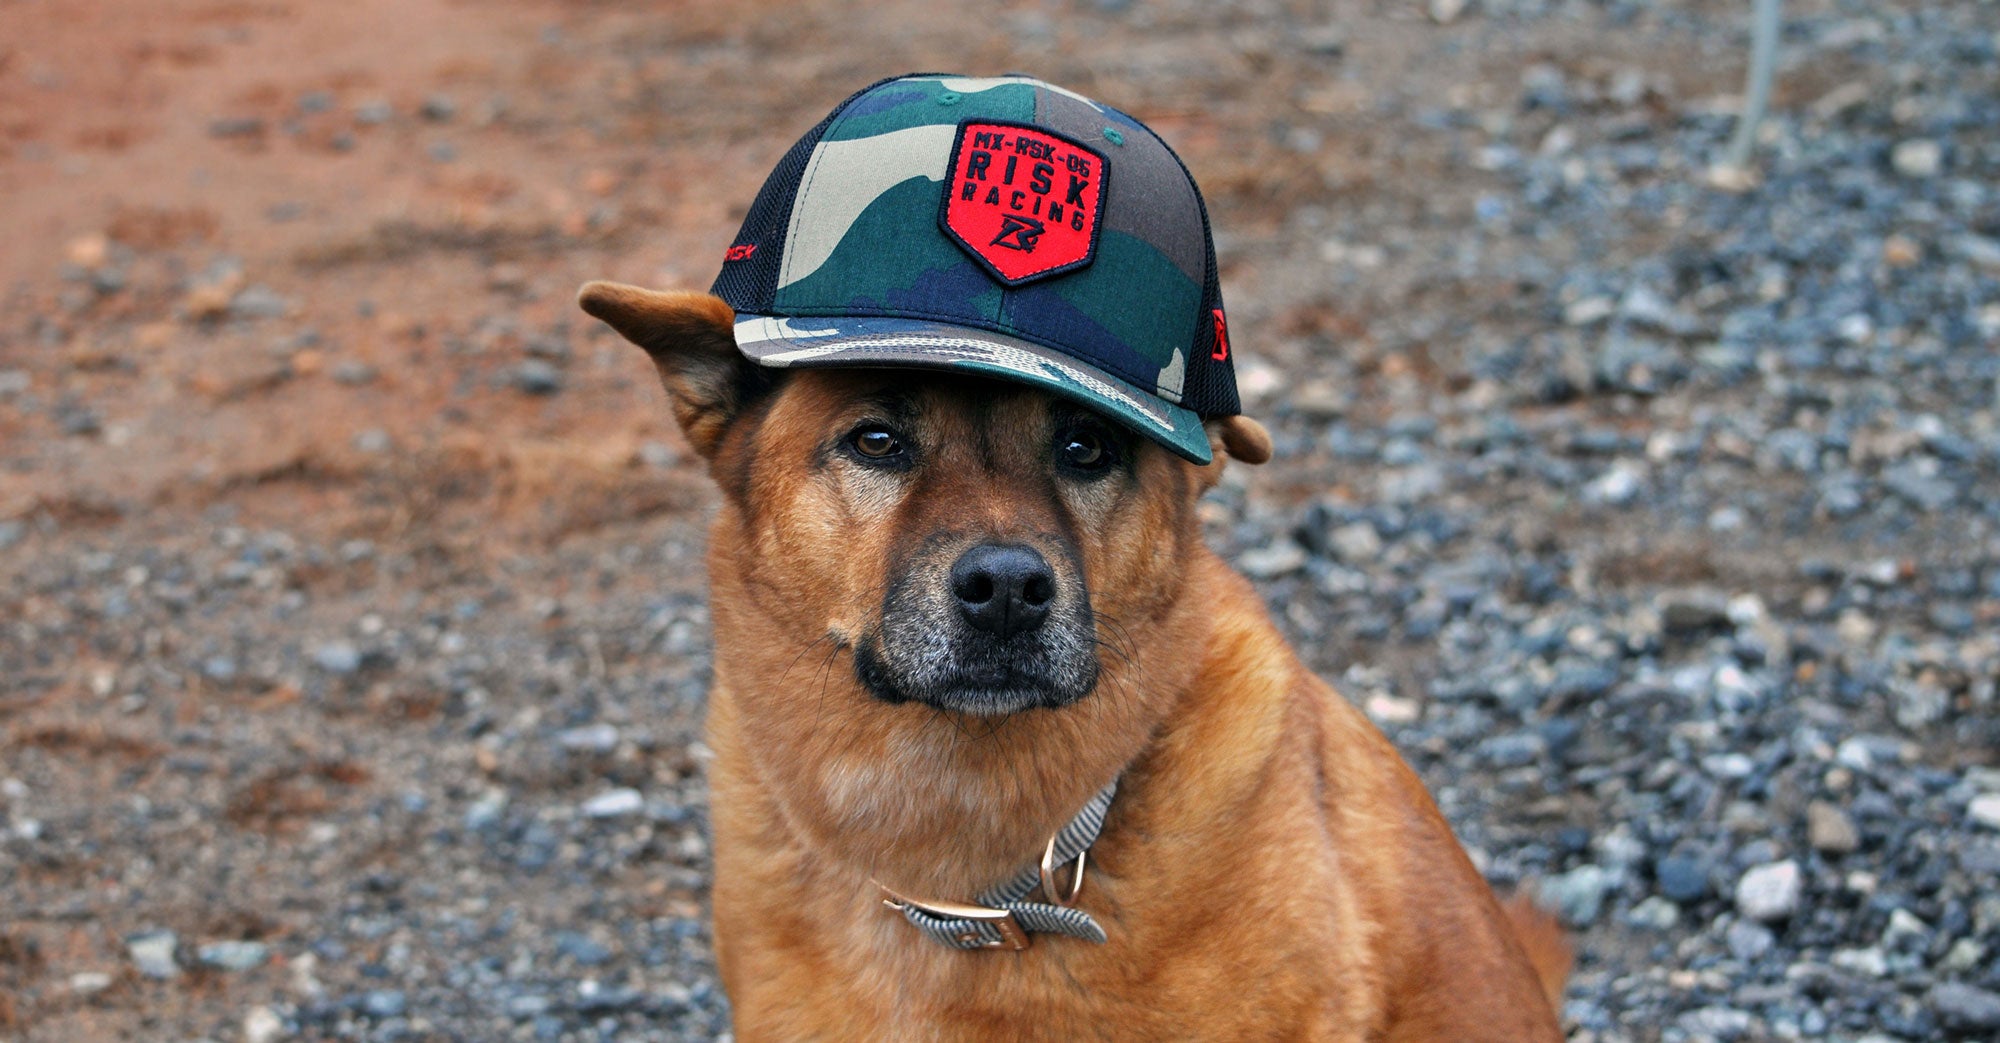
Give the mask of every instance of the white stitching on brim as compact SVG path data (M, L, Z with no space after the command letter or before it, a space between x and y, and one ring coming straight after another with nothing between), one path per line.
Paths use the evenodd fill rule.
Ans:
M869 348L896 351L928 359L951 358L988 363L1014 372L1043 376L1059 375L1106 399L1130 407L1162 430L1172 432L1177 430L1167 416L1116 387L1084 371L1020 348L989 342L907 334L845 337L836 343L756 355L758 362L775 368ZM741 322L737 325L739 347L750 342L794 339L782 320L763 318ZM765 322L771 325L747 330ZM823 333L806 336L829 336Z

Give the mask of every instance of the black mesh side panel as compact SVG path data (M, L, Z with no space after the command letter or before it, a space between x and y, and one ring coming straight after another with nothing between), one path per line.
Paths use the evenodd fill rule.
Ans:
M897 77L890 77L872 84L850 95L792 146L769 175L750 208L743 224L732 243L732 247L753 246L754 250L748 258L725 261L710 290L741 313L767 314L773 305L789 220L804 170L827 127L854 100Z
M1239 415L1241 408L1233 367L1236 341L1233 330L1229 331L1230 350L1226 359L1215 359L1216 345L1214 313L1223 308L1218 267L1206 205L1198 185L1184 163L1170 146L1166 146L1192 187L1201 216L1205 249L1205 273L1202 303L1195 340L1190 353L1183 385L1182 405L1202 417Z

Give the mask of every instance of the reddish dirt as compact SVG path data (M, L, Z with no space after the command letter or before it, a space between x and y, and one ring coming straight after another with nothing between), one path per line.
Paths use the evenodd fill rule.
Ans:
M973 33L925 5L689 4L642 12L593 3L348 0L344 3L33 0L0 7L0 273L10 318L0 326L0 358L27 371L37 397L86 403L100 421L88 437L57 437L46 419L0 411L0 516L124 523L228 500L243 510L339 528L406 525L461 500L548 537L685 498L665 477L627 481L642 442L677 443L641 365L575 314L571 293L586 278L611 277L665 287L705 285L756 185L786 143L855 85L908 68L1025 69L1122 104L1160 129L1190 159L1229 240L1252 243L1306 200L1432 214L1462 202L1473 187L1422 183L1442 159L1435 145L1386 137L1371 117L1369 81L1409 80L1403 59L1435 43L1434 28L1373 7L1319 17L1367 23L1368 43L1333 61L1281 51L1273 27L1193 11L1118 20L1088 5ZM1513 63L1574 42L1560 31L1431 60L1410 103L1490 100L1512 90ZM1223 251L1243 330L1338 335L1366 347L1366 314L1255 300L1240 290L1276 273L1256 248ZM565 394L523 396L504 380L525 339L581 336ZM283 315L246 319L223 313L230 294L247 286L275 292ZM1280 118L1311 127L1329 143L1316 151L1285 147L1271 125ZM100 296L72 277L108 261L125 272L124 288ZM422 104L440 94L453 104L449 119L427 118ZM355 386L335 379L342 365L379 374Z
M488 383L502 356L517 357L520 337L572 325L571 288L594 273L675 284L740 202L674 190L725 165L715 156L643 147L620 118L570 100L615 94L619 72L558 44L566 11L558 4L472 5L367 2L334 4L123 4L15 5L1 12L0 111L10 113L0 160L0 220L13 240L0 269L13 312L50 317L7 338L9 364L26 366L38 394L87 400L101 416L101 438L59 440L10 413L1 432L11 463L0 514L110 519L162 507L195 508L222 497L339 526L356 523L353 491L377 478L395 487L442 468L517 503L625 464L640 438L672 436L655 422L650 389L621 351L590 359L575 393L540 401ZM87 265L109 252L131 256L128 288L103 300L54 280L61 259ZM285 300L283 316L248 322L214 315L234 289L263 284ZM330 378L339 362L373 367L380 377L357 389ZM400 452L358 453L357 432L384 431ZM424 98L444 94L458 106L449 121L418 115ZM395 113L381 125L357 122L355 107L381 100ZM327 112L301 112L300 100L319 90L332 97ZM200 275L225 255L240 262L240 274ZM275 481L286 487L276 499L242 494Z

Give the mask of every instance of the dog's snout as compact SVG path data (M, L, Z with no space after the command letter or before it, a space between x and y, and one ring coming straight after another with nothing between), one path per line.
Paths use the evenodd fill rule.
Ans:
M879 636L856 646L855 671L869 691L887 702L921 701L939 709L982 716L1000 716L1040 707L1055 709L1070 705L1093 691L1099 668L1089 592L1069 547L1052 539L1045 547L988 533L968 539L940 533L885 591Z
M966 621L975 628L1003 637L1036 630L1047 620L1057 587L1054 572L1045 558L1034 548L1019 545L983 544L966 551L951 568L951 590Z

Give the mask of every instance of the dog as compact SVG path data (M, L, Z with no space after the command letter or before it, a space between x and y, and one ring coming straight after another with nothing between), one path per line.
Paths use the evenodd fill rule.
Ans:
M1136 119L1029 78L901 77L855 94L792 151L754 204L713 294L590 282L579 305L651 355L680 428L722 492L708 554L717 665L708 708L716 954L739 1040L1142 1040L1547 1041L1561 1038L1555 1013L1570 958L1559 927L1525 902L1501 903L1465 855L1421 783L1378 729L1299 661L1248 584L1202 542L1196 506L1230 460L1259 465L1274 451L1267 431L1238 411L1205 211L1186 171ZM1193 289L1147 285L1172 267ZM867 293L889 284L928 288L914 297ZM1090 340L1108 329L1135 357Z

